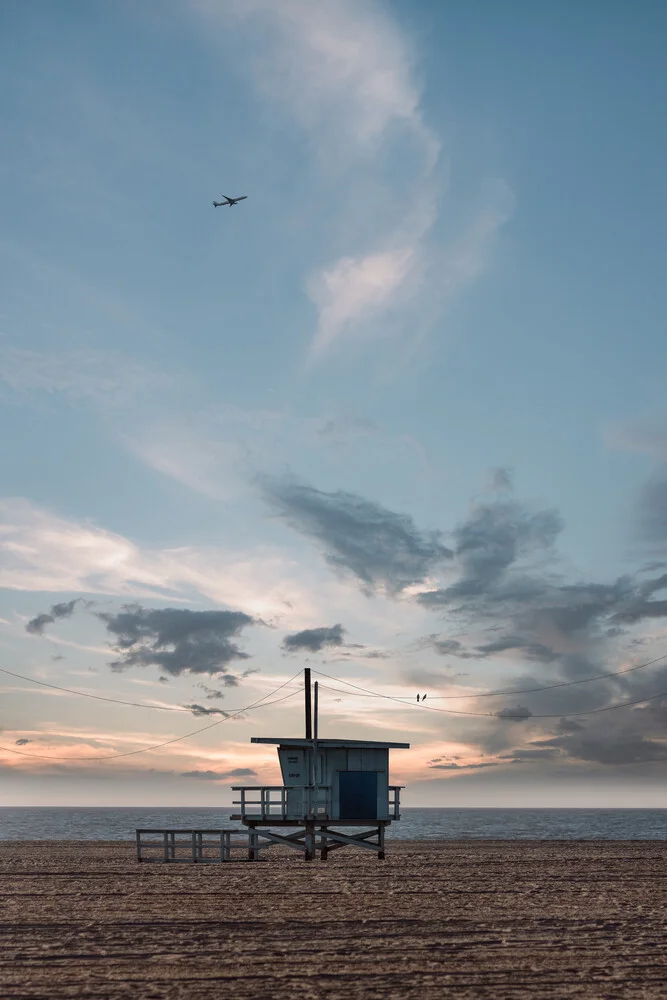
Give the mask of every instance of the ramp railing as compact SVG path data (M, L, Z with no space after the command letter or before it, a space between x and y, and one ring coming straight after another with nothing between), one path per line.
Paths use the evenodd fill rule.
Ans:
M232 860L232 849L239 846L248 850L251 845L248 831L233 829L136 829L137 858L138 862L159 863L219 863Z

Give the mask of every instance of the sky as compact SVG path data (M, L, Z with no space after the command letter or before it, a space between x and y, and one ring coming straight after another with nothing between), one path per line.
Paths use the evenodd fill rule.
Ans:
M410 742L410 749L392 751L392 782L405 785L405 805L667 807L667 459L665 249L665 5L651 0L560 5L422 0L171 0L104 4L7 0L0 15L0 113L2 117L0 284L0 805L230 805L233 785L279 782L275 747L251 745L250 738L303 735L302 669L319 671L321 736ZM248 198L233 208L212 206L223 194Z

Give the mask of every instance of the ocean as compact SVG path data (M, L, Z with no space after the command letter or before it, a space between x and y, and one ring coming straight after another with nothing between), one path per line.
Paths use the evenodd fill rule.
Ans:
M667 840L667 809L593 809L403 808L400 820L387 829L387 839L461 839L612 840ZM0 807L0 840L102 840L113 841L133 839L136 828L242 828L241 824L229 821L231 809L205 808Z

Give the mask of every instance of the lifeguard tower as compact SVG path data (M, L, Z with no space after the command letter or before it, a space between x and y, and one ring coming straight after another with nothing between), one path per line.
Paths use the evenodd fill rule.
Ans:
M389 749L409 749L408 743L354 740L320 739L318 735L318 685L315 681L314 728L311 695L310 670L305 668L305 738L251 738L252 743L277 745L283 784L278 786L233 786L232 790L241 794L234 802L241 810L229 818L242 822L249 830L249 859L259 860L261 849L277 844L303 851L305 861L311 861L319 849L321 861L327 860L329 852L348 845L373 850L381 860L385 857L385 829L392 822L400 819L400 786L389 784ZM296 832L288 833L286 828L296 828Z

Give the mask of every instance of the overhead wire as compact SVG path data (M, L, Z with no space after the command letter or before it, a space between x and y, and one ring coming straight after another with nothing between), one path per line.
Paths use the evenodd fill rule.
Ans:
M429 695L431 700L458 700L472 697L479 698L535 693L569 687L611 678L631 673L648 667L667 658L667 652L653 659L640 664L614 671L588 677L529 688L502 689L471 694ZM174 711L183 713L190 710L184 706L164 706L133 702L100 695L47 682L0 667L1 673L41 686L61 691L78 696L111 703L160 711ZM404 702L409 703L407 697Z
M643 669L667 658L667 652L649 661L634 666L623 668L617 671L596 675L590 677L560 682L553 684L530 688L501 690L476 693L472 695L459 694L453 695L428 695L433 700L441 700L460 699L472 697L480 698L485 697L494 697L504 695L513 695L546 691L583 684L605 679L609 679Z
M43 681L12 671L0 667L0 672L13 677L21 679L40 686L57 690L82 697L117 704L154 710L166 711L185 712L189 711L186 707L152 705L144 703L137 703L94 694L91 692L73 689Z
M319 675L355 688L366 696L384 699L406 706L428 711L451 715L491 718L512 721L526 721L530 719L550 719L591 715L627 707L631 707L667 697L667 691L658 694L636 700L589 710L572 712L561 712L554 714L531 714L527 716L518 713L513 715L508 713L486 713L440 708L424 705L423 701L417 705L403 698L373 692L347 681L334 678L318 670L313 671ZM339 688L331 688L326 684L319 687L341 694L351 693Z
M314 673L331 681L343 684L359 693L358 696L383 699L405 706L443 714L520 721L531 719L549 719L585 716L632 707L667 697L667 692L589 710L561 712L553 714L511 714L511 710L498 713L485 713L434 707L420 702L418 706L406 698L374 692L344 679L333 677L312 667ZM301 670L268 694L250 705L226 714L224 718L184 735L147 747L115 754L79 757L36 754L7 747L0 746L0 750L18 755L41 759L87 761L115 759L144 753L185 740L215 727L248 711L282 702L296 696L300 692L296 691L275 700L266 701L300 676ZM649 661L617 671L585 678L532 688L515 689L447 696L433 696L439 699L452 699L509 696L563 688L603 679L608 679L642 669L667 658L667 653ZM66 688L40 681L0 668L0 672L72 694L99 700L145 708L161 708L138 703L128 702ZM321 684L320 687L338 694L351 695L350 691ZM187 709L165 707L161 710L182 711Z
M8 747L0 746L0 750L18 755L48 760L90 761L115 759L148 752L186 740L256 708L267 707L287 700L301 693L301 689L290 693L272 701L266 701L294 681L301 674L301 670L291 678L260 699L249 705L229 713L225 717L199 729L151 746L129 751L107 755L84 756L64 756L37 754Z

